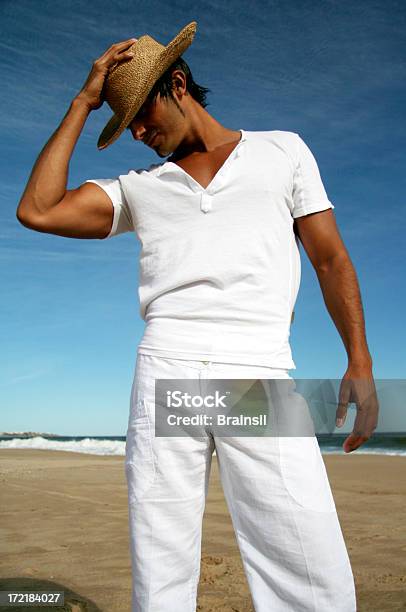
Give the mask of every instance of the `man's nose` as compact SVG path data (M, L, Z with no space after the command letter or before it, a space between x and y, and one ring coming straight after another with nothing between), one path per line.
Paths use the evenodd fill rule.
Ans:
M137 140L143 140L146 135L147 131L147 129L142 125L132 125L131 128L130 128L134 139Z

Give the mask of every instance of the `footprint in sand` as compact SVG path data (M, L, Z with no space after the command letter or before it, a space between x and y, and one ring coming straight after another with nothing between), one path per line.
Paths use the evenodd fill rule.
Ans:
M219 565L223 563L224 561L223 557L208 555L202 557L202 563L206 564L207 565Z

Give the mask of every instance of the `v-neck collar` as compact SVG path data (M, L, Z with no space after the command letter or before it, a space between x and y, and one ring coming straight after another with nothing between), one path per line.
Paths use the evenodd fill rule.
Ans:
M246 131L241 129L240 130L241 136L239 141L224 162L212 179L206 188L205 188L180 166L174 162L168 161L164 162L158 169L157 176L161 176L163 173L172 172L181 172L191 184L194 191L199 191L205 193L209 192L213 185L217 180L233 157L239 155L241 151L240 147L243 142L247 140Z

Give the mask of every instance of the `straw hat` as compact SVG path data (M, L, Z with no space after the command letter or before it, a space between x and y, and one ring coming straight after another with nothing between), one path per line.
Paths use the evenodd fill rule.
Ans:
M193 40L198 24L193 20L181 30L177 35L166 47L158 42L148 35L141 36L128 50L134 52L134 58L125 62L120 62L112 68L106 77L103 89L103 97L114 113L100 134L97 144L98 149L102 150L114 142L128 126L144 102L156 82L176 59L189 47Z

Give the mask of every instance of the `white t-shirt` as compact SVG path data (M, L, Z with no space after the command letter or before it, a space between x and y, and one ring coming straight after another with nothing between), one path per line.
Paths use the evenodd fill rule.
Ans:
M114 209L112 228L107 238L133 230L140 241L139 276L140 314L147 324L137 352L168 357L237 363L295 369L289 342L291 319L299 288L301 271L298 239L293 230L294 218L335 207L327 197L314 156L298 134L287 131L241 131L241 139L206 189L175 163L169 161L134 170L113 179L91 179L111 197Z

